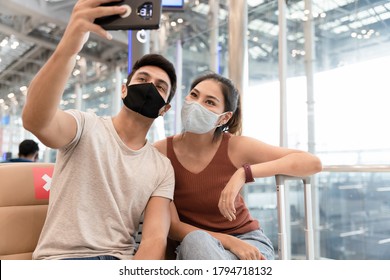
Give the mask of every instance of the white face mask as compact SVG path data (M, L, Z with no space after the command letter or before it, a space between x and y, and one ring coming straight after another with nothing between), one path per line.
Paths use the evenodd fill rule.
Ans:
M220 117L226 113L220 114L220 115L210 111L198 103L196 102L191 102L185 101L182 108L181 115L183 128L185 132L190 132L198 134L204 134L221 125L217 125L217 122Z

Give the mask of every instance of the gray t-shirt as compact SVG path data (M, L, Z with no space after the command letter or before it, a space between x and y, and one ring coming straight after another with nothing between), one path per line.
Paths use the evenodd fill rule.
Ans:
M174 176L173 169L169 160L161 154L148 142L139 150L131 150L122 141L114 128L111 118L98 117L94 114L71 110L67 111L74 116L77 121L77 134L70 144L58 151L56 163L51 186L48 213L37 247L33 255L33 259L57 259L81 257L88 257L100 255L112 255L122 259L131 259L135 252L136 246L135 241L140 219L151 196L159 196L173 200L174 182Z

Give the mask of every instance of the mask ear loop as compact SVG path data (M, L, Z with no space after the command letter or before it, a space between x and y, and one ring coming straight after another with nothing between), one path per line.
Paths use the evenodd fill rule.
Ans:
M163 107L160 108L161 113L160 111L159 116L164 116L164 115L171 107L170 103L168 102L166 102ZM167 110L167 106L169 106L168 108Z
M219 121L216 123L219 123L224 116L225 115L231 111L229 111L222 113L219 117ZM218 127L216 128L221 127L227 124L230 119L230 117L226 122L219 124L215 127Z

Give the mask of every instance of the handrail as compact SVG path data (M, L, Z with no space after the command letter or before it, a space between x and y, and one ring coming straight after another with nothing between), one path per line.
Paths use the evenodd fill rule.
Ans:
M311 196L311 177L299 177L283 175L275 175L276 183L277 198L278 212L278 249L279 259L288 259L287 240L286 207L288 206L288 202L285 198L285 180L302 180L304 185L305 218L305 226L306 258L310 260L315 259L315 254L313 220ZM390 165L327 165L323 167L323 172L390 172Z
M325 172L390 172L390 165L328 165L324 166L322 171Z
M285 181L290 180L302 180L304 188L305 219L305 229L306 251L306 255L307 259L313 260L315 258L314 243L314 236L312 211L311 192L311 177L297 177L277 174L275 177L276 181L277 198L278 210L278 253L280 259L288 259L288 254L287 249L286 210L287 202L285 198Z

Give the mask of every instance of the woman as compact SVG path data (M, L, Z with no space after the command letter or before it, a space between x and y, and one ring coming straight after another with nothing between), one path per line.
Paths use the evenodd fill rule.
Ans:
M249 137L241 136L241 113L239 93L230 80L216 74L212 73L198 78L192 83L190 93L186 96L182 111L183 133L169 137L156 143L155 146L170 159L175 171L175 188L174 201L171 205L171 225L169 237L181 243L176 251L178 259L274 259L273 245L263 232L258 221L252 218L240 194L240 190L246 182L251 182L257 177L266 177L281 174L296 176L308 176L320 171L322 167L320 160L315 156L306 152L269 145Z

